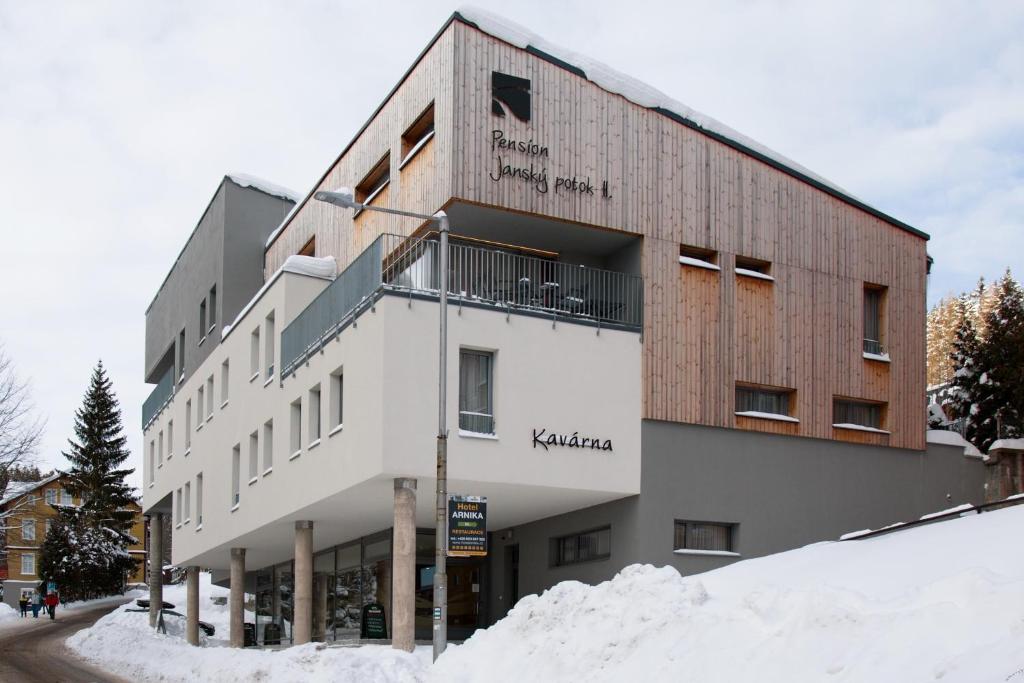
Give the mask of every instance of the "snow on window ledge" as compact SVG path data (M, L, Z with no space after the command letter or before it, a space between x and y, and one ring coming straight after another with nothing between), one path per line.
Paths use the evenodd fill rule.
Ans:
M770 275L753 270L739 267L735 267L735 273L739 275L762 280L774 282L775 278Z
M302 454L302 450L300 449L293 453L289 456L289 460L293 460L298 457Z
M794 423L800 423L799 419L787 415L754 411L739 411L734 414L738 416Z
M203 528L203 527L202 523L200 523L195 527L195 531L197 532L202 530Z
M315 448L320 445L321 441L322 440L318 438L308 444L307 449L307 450L311 450Z
M220 409L223 409L227 407L229 403L229 400L225 399L220 406Z
M232 513L238 510L240 506L240 504L238 503L236 503L231 507L230 512L232 512Z
M708 269L709 270L720 271L720 267L713 263L701 259L680 255L679 260L680 264Z
M256 476L252 476L248 482L249 487L250 486L258 482L258 477Z
M696 549L687 549L684 548L672 550L675 555L696 555L703 556L726 557L741 557L740 553L728 551L702 550Z
M189 447L188 449L187 447L183 454L183 457L187 457L191 452L191 448Z
M253 373L249 379L250 383L257 379L260 375L260 373L258 370L254 373Z
M457 434L461 437L494 440L498 440L498 436L493 433L483 433L460 429Z
M197 346L201 346L206 340L206 336L205 335L198 341Z
M343 430L343 424L338 424L328 432L328 437L331 437L339 433Z
M837 423L832 425L833 428L867 432L888 435L892 433L889 431L867 426L848 423Z
M269 376L263 385L265 387L269 386L273 381L274 379L273 375Z
M890 363L891 359L888 353L877 354L868 352L863 352L863 358L868 360L872 360L882 362Z
M270 475L273 471L273 467L271 466L264 470L262 474L263 477Z
M435 135L435 131L431 130L417 142L400 162L399 169L401 171L403 167L409 163L419 152Z

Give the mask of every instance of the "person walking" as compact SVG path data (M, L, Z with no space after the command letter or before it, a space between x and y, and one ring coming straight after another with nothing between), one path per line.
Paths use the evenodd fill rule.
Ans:
M40 610L45 609L44 598L43 594L41 592L37 592L34 597L32 604L32 610L34 618L38 618Z
M51 620L55 620L55 612L58 601L58 595L54 592L50 592L45 599L45 604L48 613Z
M29 599L28 594L22 593L20 597L19 602L20 614L22 618L27 618L27 614L29 603Z

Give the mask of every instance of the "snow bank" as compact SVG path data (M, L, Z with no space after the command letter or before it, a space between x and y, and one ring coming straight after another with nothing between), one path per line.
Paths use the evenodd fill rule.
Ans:
M159 634L148 628L148 613L128 612L125 605L99 620L96 624L73 635L65 642L75 653L101 667L131 680L142 681L216 681L220 683L259 681L310 683L343 680L392 681L421 681L430 658L429 648L412 655L398 652L384 646L370 646L359 648L325 647L321 644L312 644L274 651L232 649L226 646L229 633L228 605L214 605L211 598L228 596L229 590L211 585L209 574L200 575L200 618L216 627L215 637L208 639L202 636L205 647L193 648L184 641L184 619L167 617L167 635ZM175 604L178 611L185 613L185 585L164 587L164 600ZM254 621L254 615L247 611L245 621Z
M458 646L451 647L431 670L431 679L462 681L625 681L757 681L761 683L789 683L793 681L1005 681L1024 666L1024 623L1019 608L1024 602L1024 544L1008 542L1024 528L1024 506L946 521L863 540L817 544L785 553L736 563L725 568L685 578L669 567L630 566L610 581L593 587L566 581L540 595L523 598L503 621Z
M780 154L718 121L675 100L659 90L635 78L618 71L601 62L548 41L525 27L489 11L472 6L463 6L458 9L460 15L488 34L523 49L531 46L583 71L586 78L608 92L618 94L643 107L665 109L685 119L710 132L729 139L806 176L848 197L856 199L851 193Z
M288 188L248 174L240 173L230 173L227 177L242 187L252 187L265 193L292 201L297 203L302 199L301 195Z
M994 442L989 449L989 451L1000 449L1011 449L1024 450L1024 439L1017 438L1015 439L999 439Z
M0 623L20 618L19 612L6 603L0 602Z

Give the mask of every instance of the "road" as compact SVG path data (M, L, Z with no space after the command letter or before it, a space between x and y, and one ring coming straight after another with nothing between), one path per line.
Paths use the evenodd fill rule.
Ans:
M0 635L0 680L6 683L128 683L122 679L98 669L75 657L64 645L63 641L75 632L92 624L99 618L113 610L119 603L108 603L94 608L64 611L58 606L55 621L51 621L43 612L37 620L31 617L5 623Z

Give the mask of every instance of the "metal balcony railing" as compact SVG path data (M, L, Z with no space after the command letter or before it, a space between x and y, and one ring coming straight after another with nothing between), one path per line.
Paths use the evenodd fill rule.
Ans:
M172 365L164 374L160 379L150 394L144 402L142 410L142 425L144 429L155 416L166 404L173 396L175 387L174 380L174 368Z
M502 311L522 313L639 331L642 327L643 305L643 284L640 276L572 264L459 241L455 236L449 244L449 275L447 285L450 304L489 306ZM282 376L287 376L310 354L332 338L374 300L379 291L387 291L436 296L439 290L438 243L437 239L418 239L386 234L380 236L345 269L282 333Z

